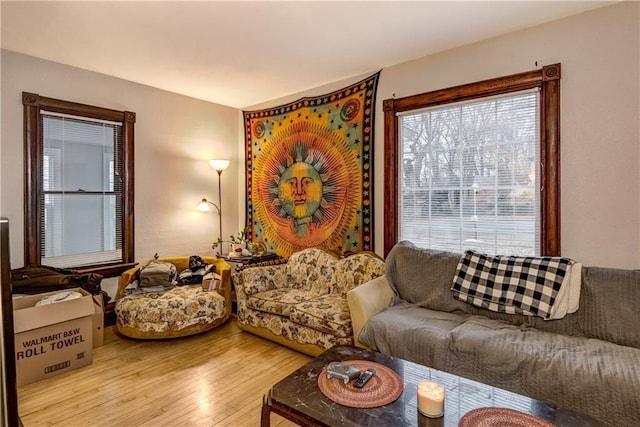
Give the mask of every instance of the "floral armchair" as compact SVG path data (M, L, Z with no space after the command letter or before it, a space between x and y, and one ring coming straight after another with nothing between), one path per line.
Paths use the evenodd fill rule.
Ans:
M203 256L202 260L207 264L213 264L216 272L221 278L216 291L204 291L201 285L192 285L176 286L165 292L142 294L125 295L125 288L136 279L136 273L140 266L125 271L121 276L115 304L116 320L115 329L124 336L143 339L161 339L187 336L207 331L227 321L231 314L231 289L230 266L221 258ZM158 258L158 261L170 262L175 265L178 273L189 267L189 256L178 257Z
M316 355L335 345L354 344L353 331L346 293L353 288L386 273L384 261L373 252L358 253L342 259L323 249L311 248L293 254L285 264L251 267L241 271L236 283L237 317L240 328L307 354Z

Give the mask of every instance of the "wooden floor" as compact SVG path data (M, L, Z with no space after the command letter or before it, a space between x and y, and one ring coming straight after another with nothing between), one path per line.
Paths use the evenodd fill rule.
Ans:
M152 341L133 340L116 335L112 327L105 328L105 345L94 350L94 357L92 365L43 380L19 388L19 413L25 427L60 426L259 426L262 397L272 385L310 360L308 356L239 330L233 317L228 323L207 333L180 339ZM272 413L271 418L273 426L291 426L292 424Z

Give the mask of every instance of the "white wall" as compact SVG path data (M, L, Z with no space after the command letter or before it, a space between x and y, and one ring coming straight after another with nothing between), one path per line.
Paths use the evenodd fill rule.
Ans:
M379 82L376 112L375 181L375 249L380 254L383 249L383 124L382 100L395 94L399 97L534 69L545 64L562 63L561 121L562 213L562 253L589 265L640 268L640 53L639 39L640 3L624 2L582 14L399 65L384 68ZM223 174L224 236L239 231L245 214L244 157L242 118L238 110L197 100L106 76L10 52L2 51L2 150L0 178L0 215L10 217L12 266L21 266L23 259L23 159L21 91L30 91L46 96L136 112L135 188L136 258L141 262L154 255L210 253L209 243L217 236L217 216L198 213L194 208L202 195L216 200L217 178L205 160L212 158L229 158L233 163ZM339 88L371 73L367 73L343 81L246 108L248 110L277 105L308 95L316 95Z
M561 98L561 240L562 254L590 265L632 268L640 268L640 54L640 2L624 2L610 6L402 64L383 69L379 83L377 97L375 139L375 250L380 254L383 250L383 121L382 100L395 96L400 97L536 69L543 65L562 63ZM249 110L278 105L305 96L318 95L355 81L364 76L357 76L351 79L247 108Z
M99 74L3 50L2 55L2 143L0 200L2 208L1 215L9 218L11 226L11 260L13 269L23 265L23 224L23 120L22 91L33 92L45 96L109 108L132 111L137 114L135 129L135 255L137 261L147 261L157 252L162 256L201 254L214 254L209 245L218 237L218 213L201 213L195 209L203 196L217 202L217 173L207 164L210 158L224 158L232 160L229 169L223 173L222 199L227 209L223 211L224 235L235 233L239 226L237 212L238 200L244 192L244 187L234 178L244 166L244 157L238 158L237 146L242 140L241 116L237 109L210 103Z

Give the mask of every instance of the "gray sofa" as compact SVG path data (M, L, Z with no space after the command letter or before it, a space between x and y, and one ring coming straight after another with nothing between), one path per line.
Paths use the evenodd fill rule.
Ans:
M547 320L537 317L499 313L476 307L454 299L450 289L461 255L417 248L411 242L400 242L391 250L386 260L386 275L360 286L347 294L357 344L391 355L492 385L590 415L605 426L640 426L640 270L626 270L583 266L579 310L558 320Z

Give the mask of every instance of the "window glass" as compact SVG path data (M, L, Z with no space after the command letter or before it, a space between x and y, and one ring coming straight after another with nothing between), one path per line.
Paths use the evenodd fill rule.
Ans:
M457 252L473 249L492 254L557 256L561 255L560 240L560 94L561 64L557 63L534 70L398 98L394 97L383 101L384 121L384 256L401 240L411 240L420 246Z
M121 272L134 265L133 238L133 152L135 113L108 109L55 99L24 92L23 99L25 110L25 242L25 263L31 265L39 264L95 272L107 277L119 276Z
M468 249L474 249L489 253L507 253L517 255L539 255L539 201L535 189L540 187L537 171L539 144L539 96L537 90L429 108L400 115L399 124L402 157L400 163L400 216L399 239L412 241L420 246L458 252Z
M44 201L40 215L43 221L42 264L60 267L81 266L107 262L122 262L122 242L118 237L121 233L118 226L122 213L115 207L122 206L122 185L113 185L120 181L113 178L121 173L114 168L114 153L121 152L122 138L122 128L120 124L41 112L42 121L43 183Z

